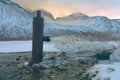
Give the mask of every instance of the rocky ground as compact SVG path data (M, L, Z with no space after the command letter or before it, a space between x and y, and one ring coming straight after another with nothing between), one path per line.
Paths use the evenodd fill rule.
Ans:
M89 80L88 77L88 75L86 73L87 70L91 68L90 67L97 63L97 60L93 58L87 57L89 56L84 56L81 58L77 59L73 59L70 54L68 55L67 53L63 52L58 54L54 52L49 53L45 52L44 55L44 60L46 61L42 61L46 63L49 62L46 66L46 64L42 63L45 65L41 67L39 66L29 66L31 65L25 66L23 62L30 61L31 57L31 52L27 52L25 53L12 53L6 54L0 53L0 80ZM53 62L56 61L57 61L57 63ZM59 65L56 65L57 64ZM46 67L47 66L47 69Z
M76 36L62 36L60 37L52 38L51 43L55 44L55 46L60 50L57 52L51 52L53 51L44 52L44 55L43 62L39 64L37 64L33 66L29 65L25 66L27 64L24 62L29 62L31 59L31 52L24 52L0 53L0 80L91 80L89 77L88 73L87 75L88 70L89 70L100 61L103 60L110 60L108 59L112 57L110 55L120 46L120 42L118 41L93 41L83 40L80 38ZM107 61L102 61L102 63L105 62ZM48 46L47 50L49 48ZM94 77L94 76L95 75L91 76ZM2 46L1 48L3 48ZM118 52L119 54L119 51Z

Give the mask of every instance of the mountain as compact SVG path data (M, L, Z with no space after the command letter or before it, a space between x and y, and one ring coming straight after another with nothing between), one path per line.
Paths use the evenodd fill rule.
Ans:
M32 23L31 25L32 17L25 11L27 10L25 10L18 5L14 3L9 0L0 0L0 20L1 18L0 23L0 38L3 38L1 39L6 38L24 38L28 37L28 34L30 38L31 34L32 29L31 27Z
M58 23L62 24L73 25L77 25L78 23L78 26L80 22L89 18L88 16L81 13L74 13L72 14L64 17L60 17L56 18L56 23L60 24ZM70 23L73 22L75 23Z
M87 37L87 39L90 38L93 40L115 40L120 39L120 30L119 32L120 28L120 21L118 20L113 20L103 16L96 16L90 17L80 13L76 13L72 14L68 16L60 18L57 18L51 26L53 27L49 28L49 29L53 30L50 28L55 28L53 29L57 28L56 32L57 31L58 33L56 34L63 35L79 35L82 39L82 37L86 39ZM53 25L54 23L54 27Z
M41 9L41 16L46 20L44 21L48 22L52 20L54 20L54 19L53 15L49 12L45 10ZM31 11L27 10L32 17L35 17L36 15L36 11Z
M83 20L88 18L88 16L84 14L80 13L74 13L67 16L63 17L57 17L56 21L57 20L60 21L64 20L68 21L75 20Z
M120 23L120 22L119 18L118 20L112 20L106 17L102 16L98 16L90 17L81 13L75 13L70 15L69 15L65 17L57 18L55 22L57 24L68 26L75 26L77 28L78 26L78 30L80 30L84 32L86 31L93 32L101 32L112 31L116 31L120 29L120 25L119 27Z
M120 19L113 19L111 20L116 21L120 22Z
M43 16L45 20L44 35L50 36L51 37L65 35L78 35L86 37L104 37L109 36L108 37L112 36L111 39L114 38L120 38L120 20L112 20L106 17L102 16L98 16L90 17L81 13L74 13L65 17L60 17L56 19L55 20L52 14L44 10L40 10L42 11L42 16ZM32 20L35 15L35 12L31 12L27 11L18 5L14 3L9 0L0 0L0 35L0 40L11 39L31 39L32 35Z

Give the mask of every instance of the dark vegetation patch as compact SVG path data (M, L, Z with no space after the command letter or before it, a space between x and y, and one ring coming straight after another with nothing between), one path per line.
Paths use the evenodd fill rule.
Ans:
M111 53L112 55L112 53L107 51L103 51L99 53L95 53L97 54L93 55L93 59L94 58L101 60L109 60L110 58L109 57Z

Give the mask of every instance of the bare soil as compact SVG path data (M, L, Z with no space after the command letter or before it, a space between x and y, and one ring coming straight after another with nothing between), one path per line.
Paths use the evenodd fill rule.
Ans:
M27 61L30 61L31 59L31 52L27 52L23 53L10 53L6 54L4 53L0 53L0 80L89 80L89 78L87 74L86 73L88 69L92 66L98 62L95 59L86 57L86 58L81 59L77 60L69 60L66 64L50 68L44 68L29 66L24 66L23 63Z

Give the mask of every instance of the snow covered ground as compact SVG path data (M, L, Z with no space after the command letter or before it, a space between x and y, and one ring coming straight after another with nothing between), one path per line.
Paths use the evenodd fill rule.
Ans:
M120 63L119 62L115 62L112 64L99 64L92 67L88 72L91 78L91 80L120 80L120 74L119 76L120 72L120 67L119 69Z
M25 52L32 51L32 41L0 41L0 52L6 53L13 52ZM44 43L43 50L44 51L50 52L54 51L56 51L54 52L59 51L55 46L54 44L48 43Z

